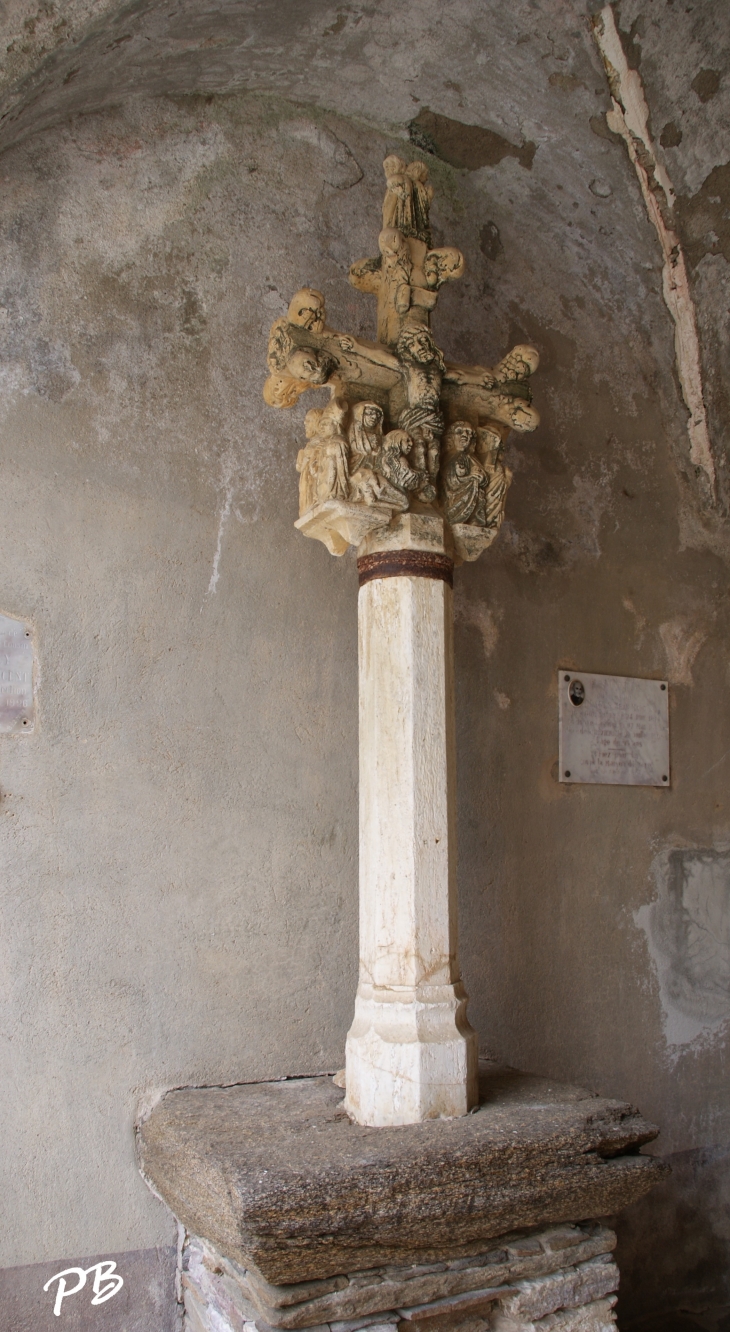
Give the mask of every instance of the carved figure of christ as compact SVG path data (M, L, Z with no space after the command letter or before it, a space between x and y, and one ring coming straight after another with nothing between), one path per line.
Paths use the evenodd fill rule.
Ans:
M538 413L530 406L526 385L537 359L532 347L517 347L495 368L462 365L444 360L440 371L432 364L415 359L405 364L395 352L379 343L330 331L319 333L301 329L297 340L300 346L309 346L329 355L337 364L330 383L336 392L339 381L348 397L357 400L372 398L388 406L392 423L396 424L404 408L428 407L434 414L439 411L449 420L468 419L475 427L493 421L521 432L534 430L539 420ZM410 332L431 338L430 330L420 325L405 325Z

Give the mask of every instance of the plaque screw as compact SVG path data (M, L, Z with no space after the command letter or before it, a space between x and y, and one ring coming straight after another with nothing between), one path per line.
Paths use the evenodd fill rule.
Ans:
M571 774L570 770L565 770L564 776L567 778L568 778L572 775Z
M569 682L571 677L569 677L571 676L566 674L564 678L566 682Z
M24 718L23 721L23 725L26 726L28 725L28 720Z
M668 777L669 776L665 775L662 778L663 783L668 781Z
M666 684L662 683L660 686L661 690L664 691L666 690Z

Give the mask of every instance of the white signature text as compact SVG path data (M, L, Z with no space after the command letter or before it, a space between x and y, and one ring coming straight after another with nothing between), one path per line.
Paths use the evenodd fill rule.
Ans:
M117 1294L124 1284L123 1278L116 1270L116 1262L105 1260L97 1263L86 1269L72 1267L56 1274L44 1285L43 1290L47 1291L54 1282L58 1282L53 1312L55 1316L60 1316L63 1300L81 1291L86 1285L87 1277L94 1273L91 1304L100 1305ZM69 1288L67 1284L67 1278L76 1278L76 1284Z

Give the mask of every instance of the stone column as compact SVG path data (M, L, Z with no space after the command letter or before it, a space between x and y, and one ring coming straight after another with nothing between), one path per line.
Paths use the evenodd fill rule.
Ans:
M478 1098L476 1035L466 1020L467 997L461 983L457 954L452 562L444 544L444 522L434 515L406 514L384 535L374 533L359 547L360 865L360 971L354 1019L346 1044L346 1109L358 1123L376 1126L412 1123L435 1117L465 1115Z

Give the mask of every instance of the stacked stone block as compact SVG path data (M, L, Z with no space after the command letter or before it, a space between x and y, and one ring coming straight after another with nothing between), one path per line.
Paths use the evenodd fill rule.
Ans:
M590 1222L508 1234L491 1242L488 1250L468 1257L406 1267L386 1266L290 1285L273 1286L257 1270L247 1270L218 1253L209 1242L189 1235L183 1248L182 1281L185 1332L294 1332L301 1328L313 1332L411 1332L615 1332L614 1308L619 1275L613 1256L615 1233L599 1223Z

